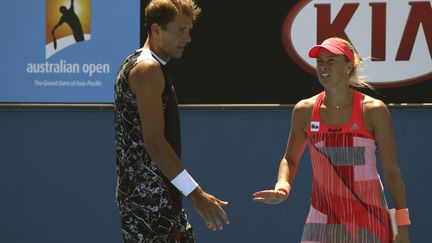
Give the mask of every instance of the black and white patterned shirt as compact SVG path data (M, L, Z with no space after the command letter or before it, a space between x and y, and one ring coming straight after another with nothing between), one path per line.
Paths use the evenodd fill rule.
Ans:
M159 63L165 79L165 87L161 97L163 105L165 126L165 138L179 157L181 157L181 144L180 125L177 99L171 78L166 69L165 62L148 49L143 48L136 51L125 60L118 73L115 84L115 100L114 104L115 118L115 127L118 181L117 188L117 200L120 205L133 203L144 204L149 204L148 191L153 191L152 196L156 195L155 190L167 191L169 195L167 199L159 200L159 204L165 203L174 205L174 211L180 210L182 197L180 193L169 181L156 166L152 160L144 145L142 128L141 124L135 95L131 92L128 81L128 76L131 70L142 60L153 60ZM161 179L164 181L163 188L159 188ZM165 205L155 205L156 209ZM165 200L172 200L170 203Z

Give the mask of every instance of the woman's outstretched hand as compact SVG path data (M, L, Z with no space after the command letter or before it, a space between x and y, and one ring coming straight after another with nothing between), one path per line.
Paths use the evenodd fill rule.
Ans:
M259 202L265 203L267 204L271 204L275 205L280 203L287 199L288 195L288 194L286 191L282 190L263 190L265 191L260 191L253 193L253 200Z

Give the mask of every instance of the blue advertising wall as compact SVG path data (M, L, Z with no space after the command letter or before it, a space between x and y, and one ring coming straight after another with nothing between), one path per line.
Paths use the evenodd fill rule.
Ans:
M111 108L0 108L0 123L1 131L0 148L1 156L0 184L2 189L0 199L0 242L15 243L121 243L121 235L118 212L115 202L115 157L113 112ZM273 187L279 162L284 151L290 124L291 109L196 110L185 109L181 111L184 153L183 160L189 171L205 190L231 203L225 208L232 222L221 233L207 230L189 201L185 198L185 206L196 232L197 242L212 243L254 243L269 242L276 243L299 242L304 219L308 209L311 175L307 151L304 155L289 199L279 206L259 204L251 200L254 191ZM399 162L406 183L408 202L413 223L410 228L411 242L427 242L430 237L428 232L432 178L430 174L432 167L429 154L432 131L428 128L432 119L432 109L411 109L391 109L397 138ZM387 196L390 206L392 201Z
M311 69L315 60L306 56L310 46L325 35L339 35L352 41L363 57L367 57L363 74L373 82L375 78L389 82L389 87L380 89L380 99L387 103L432 103L432 97L427 90L432 90L432 57L432 14L431 1L418 0L390 1L361 0L356 1L304 0L299 1L273 0L271 6L259 1L240 1L222 0L216 1L196 0L203 11L195 23L192 33L192 42L187 48L181 61L170 61L169 65L176 80L176 90L181 104L293 104L320 91L321 87ZM59 6L69 7L72 0L1 0L0 5L0 52L2 56L0 68L0 103L113 103L113 83L120 64L126 56L143 44L147 30L142 26L140 13L149 1L74 0L75 11L86 30L85 35L86 41L75 43L70 29L66 23L56 29L57 51L54 55L47 55L54 45L51 40L53 27L60 19ZM405 53L412 51L408 60L394 60L401 45ZM385 61L376 59L372 46L386 54ZM326 18L327 10L331 12L332 20ZM65 40L70 40L68 47L63 49ZM316 27L318 18L324 27ZM315 8L315 3L320 3L322 9ZM404 35L410 41L401 41ZM291 89L294 80L297 89ZM375 5L384 12L376 11ZM376 22L372 19L378 13ZM67 31L65 37L59 34Z
M0 88L0 102L14 102L37 103L41 102L56 103L113 103L113 83L118 69L125 56L139 47L140 30L139 21L139 1L131 1L126 4L122 1L75 0L75 12L79 13L79 3L89 3L91 13L89 21L80 15L81 25L90 24L91 36L89 40L73 44L48 57L45 50L51 46L45 41L52 31L46 27L48 20L55 24L60 20L57 16L58 8L52 9L53 13L47 13L47 4L57 3L53 0L40 0L36 1L26 0L19 1L11 0L2 0L0 4L0 28L2 35L0 39L0 48L2 57ZM55 31L69 31L69 26L65 23ZM69 8L71 0L63 0L64 6ZM59 49L62 41L58 39L58 45Z

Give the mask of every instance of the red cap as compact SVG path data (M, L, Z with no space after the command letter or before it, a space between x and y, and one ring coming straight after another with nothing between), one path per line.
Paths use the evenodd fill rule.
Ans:
M314 58L316 58L320 49L322 48L326 49L334 54L341 55L345 55L350 62L354 64L354 55L350 48L342 42L340 40L333 38L329 38L322 42L322 44L313 46L309 51L309 57Z

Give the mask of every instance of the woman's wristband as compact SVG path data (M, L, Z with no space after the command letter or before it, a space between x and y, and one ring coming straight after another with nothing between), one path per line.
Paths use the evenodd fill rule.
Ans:
M281 190L285 192L286 193L286 197L284 198L287 198L289 194L291 188L290 184L286 181L278 181L275 186L275 190Z
M397 226L401 226L410 225L411 223L409 216L409 212L408 208L405 208L401 209L395 210L395 217Z
M183 195L188 196L198 185L196 182L185 169L175 177L171 182L175 187L183 193Z

